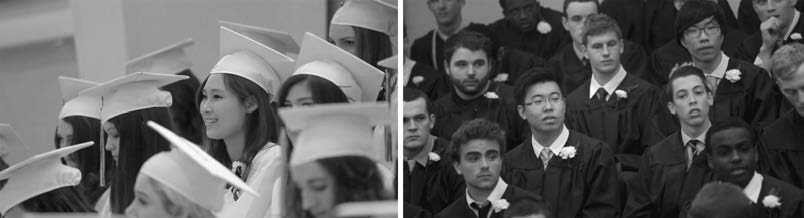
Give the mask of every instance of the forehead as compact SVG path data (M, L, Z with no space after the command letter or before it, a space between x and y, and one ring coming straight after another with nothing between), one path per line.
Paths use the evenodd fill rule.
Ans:
M804 63L802 63L796 70L789 75L782 79L776 79L778 84L782 88L793 88L804 87Z
M226 88L224 84L224 74L217 73L215 74L210 74L205 84L204 89L207 90L217 89L220 90L227 90L224 88Z
M526 97L532 97L538 95L549 95L555 93L561 93L560 89L555 81L545 81L541 82L535 83L529 86L526 92Z
M461 149L460 154L464 154L472 152L486 153L488 151L500 151L500 145L496 141L487 139L474 139L469 141L462 146L461 145Z
M426 114L426 103L425 99L421 98L418 98L412 101L407 101L403 102L403 113L405 117L418 115L421 114Z
M324 179L329 177L329 173L325 171L323 167L316 161L312 161L305 163L301 164L291 167L291 175L293 179L298 183L303 184L308 180L315 179Z
M595 35L588 35L587 37L589 44L600 43L606 43L611 41L615 41L619 40L616 33L612 30L611 31L607 31L603 33Z
M593 2L590 1L586 2L572 2L568 4L566 9L566 13L568 17L575 16L579 15L584 16L591 14L597 13L598 9L596 4Z
M711 136L710 143L713 148L716 146L722 146L737 145L746 142L750 141L749 135L750 133L746 130L742 128L733 127L733 128L724 129L712 134Z
M684 76L676 78L672 81L672 87L674 92L678 90L689 89L693 88L697 86L703 86L703 82L700 77L693 75L686 75L688 76Z
M452 56L452 62L459 61L468 61L483 60L487 60L487 57L486 52L481 49L475 50L477 51L472 51L464 47L458 47L460 48L456 49Z

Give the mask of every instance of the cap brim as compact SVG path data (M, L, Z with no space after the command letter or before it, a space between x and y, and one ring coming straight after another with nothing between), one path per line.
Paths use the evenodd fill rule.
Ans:
M173 50L179 49L183 49L192 45L194 45L194 41L192 38L188 38L179 42L172 44L168 46L149 53L138 57L131 60L126 63L127 67L129 65L135 64L142 61L147 59L167 52Z
M255 39L240 33L225 26L220 26L220 57L244 50L252 52L258 55L270 65L278 75L277 76L283 81L291 75L292 71L288 72L287 70L279 69L285 66L281 63L288 62L294 62L294 59L282 53ZM280 63L277 65L273 65L276 63Z
M0 143L4 142L8 144L0 144L0 157L5 163L9 165L13 165L21 162L33 155L27 146L21 140L19 136L14 129L10 125L6 124L0 124Z
M364 117L368 118L369 124L374 125L386 124L391 121L389 104L381 103L371 102L373 103L335 103L312 106L308 107L288 108L280 108L279 113L280 116L289 130L298 130L307 128L308 125L317 121L319 117L330 116L345 116Z
M120 86L128 83L141 82L145 82L147 81L154 82L157 87L160 87L179 81L189 78L188 76L180 75L173 75L152 73L142 72L135 72L103 83L99 85L81 92L80 95L102 96L108 93L110 93L115 89Z
M58 159L68 155L76 151L90 146L95 143L90 141L71 146L65 147L59 149L53 150L34 156L16 164L10 166L4 170L0 171L0 180L7 179L13 174L26 167L41 161L49 159Z
M393 56L382 60L377 63L380 66L385 67L387 68L396 70L398 67L397 68L398 60L398 56L396 55Z
M58 79L59 79L60 89L62 95L62 99L66 101L74 98L78 96L80 92L98 85L100 84L90 81L75 78L62 76L59 76Z
M334 210L337 217L378 217L376 216L385 217L396 217L398 213L398 202L395 200L391 200L389 201L375 201L357 202L353 202L343 203L336 206Z

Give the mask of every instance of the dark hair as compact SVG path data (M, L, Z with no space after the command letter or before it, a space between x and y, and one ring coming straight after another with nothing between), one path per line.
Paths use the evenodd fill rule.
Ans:
M451 136L451 144L448 149L449 157L452 159L451 162L460 162L460 148L470 141L478 139L482 139L496 141L500 147L499 149L501 154L505 152L506 145L505 142L506 139L504 130L496 123L482 118L477 118L463 123L455 133Z
M749 217L752 209L750 199L743 193L742 189L731 183L711 182L702 187L695 197L691 204L687 217L696 218L716 217L725 218Z
M703 71L698 68L691 65L685 65L672 69L669 76L668 82L665 87L665 92L668 102L673 102L673 87L672 82L676 79L689 76L695 76L699 78L703 84L707 93L711 93L711 88L707 82L705 75L704 76Z
M719 132L730 129L738 128L739 129L744 129L748 135L750 142L751 146L756 144L756 134L753 129L749 124L742 120L738 118L731 117L725 120L716 122L710 127L706 134L705 145L707 147L706 151L711 153L711 143L712 135Z
M376 163L370 159L362 156L340 156L336 157L324 158L316 160L335 180L335 205L348 202L385 200L390 198L390 193L386 193L382 176Z
M221 139L210 139L204 141L208 141L207 152L214 158L220 162L225 166L231 166L233 161L240 161L246 164L246 168L243 172L250 172L252 166L251 163L253 159L268 142L276 142L279 137L280 122L270 101L272 96L254 82L242 77L230 74L222 74L225 87L235 95L240 102L245 102L247 98L252 97L257 101L258 108L254 112L246 114L244 132L245 130L245 143L242 156L240 160L230 160L225 142ZM202 97L202 88L196 93L196 105L200 105ZM249 173L244 173L241 178L246 181ZM209 76L202 83L202 87L207 83Z
M355 44L357 53L356 56L378 69L382 69L377 63L380 61L393 55L393 50L391 41L389 36L384 33L373 30L355 26L350 26L354 29L355 35Z
M794 42L783 46L778 49L773 55L772 60L772 65L771 70L773 78L777 80L788 80L791 75L804 64L804 45L798 42Z
M426 94L422 91L418 89L414 88L404 88L403 91L403 102L411 102L420 99L424 99L426 106L427 114L431 114L435 113L434 110L434 106L432 102Z
M574 2L577 3L588 3L590 2L595 4L598 9L600 6L599 2L596 0L564 0L563 7L563 13L565 18L567 15L567 9L569 4Z
M94 205L98 199L104 192L105 188L100 187L100 151L105 152L106 173L106 177L104 182L108 184L111 180L111 176L114 168L114 161L110 151L106 151L101 143L100 137L101 125L99 119L82 116L71 116L61 119L71 126L73 130L72 141L66 143L72 145L87 142L95 142L89 149L81 149L69 155L71 159L75 160L82 175L81 180L77 188L82 194L89 204ZM62 139L57 133L54 138L56 149L60 148L60 142Z
M113 213L122 214L127 206L131 203L134 197L133 191L136 177L143 163L152 156L160 152L170 150L170 145L168 141L156 132L146 125L146 121L152 121L169 129L172 129L172 123L168 109L165 107L152 107L128 112L110 119L109 120L116 128L119 135L119 153L117 165L112 180L110 200L111 204L111 210Z
M287 99L290 89L299 84L306 82L306 86L310 91L314 102L318 104L327 103L347 103L349 102L348 98L340 88L332 82L319 76L307 74L298 74L289 77L282 85L279 90L278 101L279 106L282 107L289 106L284 103Z
M527 94L528 89L533 86L540 83L555 82L559 88L559 92L561 90L561 86L559 78L551 70L544 68L532 68L524 73L523 77L519 78L515 86L515 93L516 103L519 105L523 105Z
M504 12L506 8L506 1L508 0L499 0L498 2L501 7L503 10ZM533 1L536 5L536 6L540 7L540 2L536 0L530 0Z
M198 79L189 68L177 74L178 75L185 75L190 77L190 78L161 87L161 89L170 92L172 96L172 106L169 108L173 122L174 129L177 134L197 144L202 143L202 136L203 132L202 128L203 124L203 120L200 115L199 109L194 104L193 98L200 86Z
M616 20L605 14L597 13L599 14L592 14L588 16L585 22L582 33L582 42L584 45L588 45L588 37L600 35L609 32L614 32L618 39L622 39L622 33L616 21Z
M525 195L525 196L515 201L513 201L509 208L504 212L504 218L511 218L517 216L539 215L543 215L547 218L551 217L546 201L540 197L536 195Z
M0 171L4 170L10 166L1 158L0 159ZM6 179L2 180L0 180L0 190L4 187L8 180Z
M684 39L683 33L686 29L707 18L712 17L714 21L716 21L721 29L722 36L725 38L726 26L724 13L718 4L709 0L687 0L677 13L675 23L676 37L679 42Z
M448 65L451 60L453 53L460 48L465 48L471 51L478 51L480 50L485 52L489 63L493 63L495 59L495 52L493 48L493 43L490 38L485 35L481 33L469 30L462 30L447 39L445 43L444 50L445 63L441 63Z
M93 208L87 202L78 192L75 187L69 186L61 187L35 196L24 201L19 204L24 210L28 212L51 213L80 213L95 212Z

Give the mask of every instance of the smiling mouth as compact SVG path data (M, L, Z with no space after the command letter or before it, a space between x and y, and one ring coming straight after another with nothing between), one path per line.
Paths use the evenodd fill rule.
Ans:
M207 125L211 125L217 122L219 120L216 118L204 118L204 124Z

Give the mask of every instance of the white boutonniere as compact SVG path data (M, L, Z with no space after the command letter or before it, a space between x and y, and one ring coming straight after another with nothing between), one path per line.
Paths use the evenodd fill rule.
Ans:
M416 76L412 78L412 82L416 85L420 85L418 84L420 83L425 79L421 76Z
M763 205L767 208L777 208L781 206L780 199L780 198L775 195L773 195L772 194L764 197L762 201Z
M440 160L441 159L439 155L433 152L430 152L428 155L430 161L436 162Z
M628 98L628 96L627 92L623 90L617 89L614 93L619 97L617 98L624 99Z
M504 199L501 199L492 201L491 200L492 208L494 211L494 213L498 213L503 210L507 209L510 205L508 201Z
M493 80L493 81L500 82L504 82L508 80L508 74L506 73L501 73L497 75Z
M499 99L499 96L494 92L487 92L483 95L487 98L490 99Z
M547 33L551 32L552 28L550 24L544 21L540 21L537 26L537 30L541 33L543 34L547 34Z
M576 148L573 146L566 146L568 147L563 147L560 151L558 155L563 159L572 158L574 158L576 154Z
M741 72L737 69L733 69L725 72L725 79L729 80L730 82L734 83L740 80L741 78Z
M802 39L802 35L799 33L795 33L791 34L790 38L794 40L798 40Z

